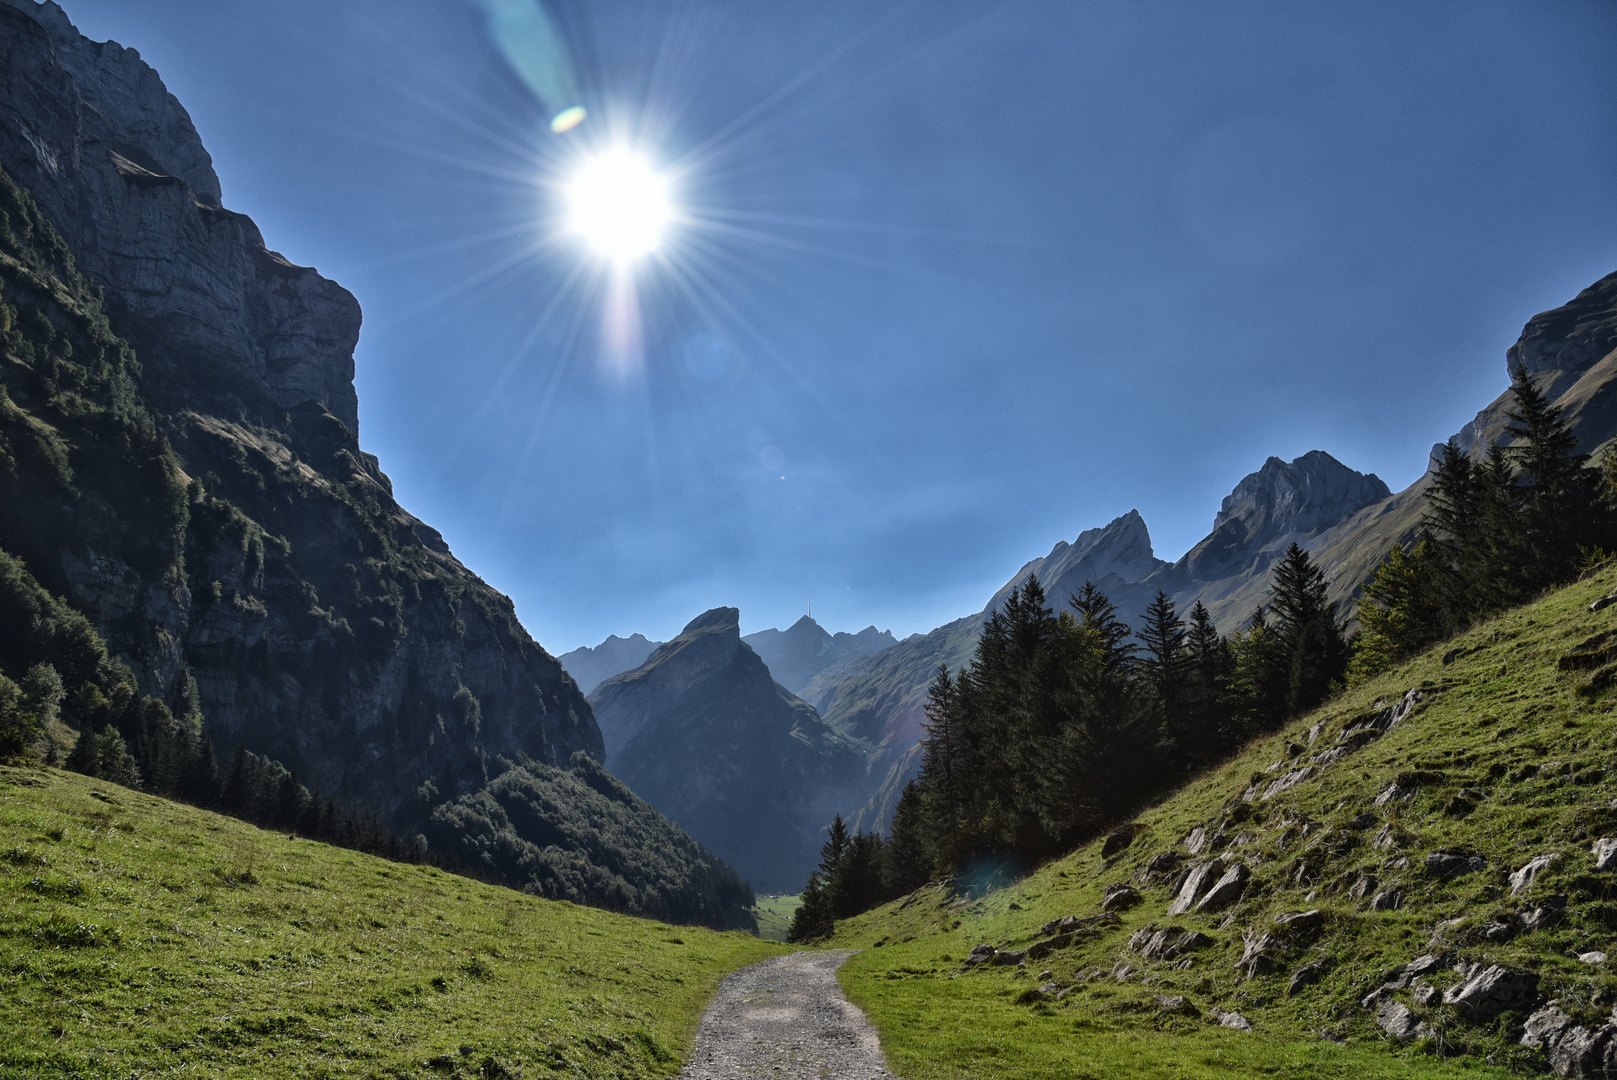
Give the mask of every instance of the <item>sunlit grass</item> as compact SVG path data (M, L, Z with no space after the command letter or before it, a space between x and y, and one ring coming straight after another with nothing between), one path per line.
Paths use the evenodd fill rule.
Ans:
M677 1072L701 1012L723 974L782 950L747 935L673 926L540 899L422 867L396 864L280 834L72 774L49 770L0 768L0 1076L192 1074L225 1077L384 1075L664 1076Z

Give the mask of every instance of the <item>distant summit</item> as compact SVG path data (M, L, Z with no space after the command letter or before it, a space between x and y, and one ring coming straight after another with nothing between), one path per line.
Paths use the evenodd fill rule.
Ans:
M602 682L615 675L639 666L662 642L651 641L638 632L627 638L610 635L597 647L580 647L558 657L560 663L576 682L581 692L588 695Z
M844 632L830 634L809 615L805 615L786 630L768 629L745 636L743 640L764 660L775 680L794 693L800 693L819 672L845 657L873 654L898 643L890 631L878 631L874 624L855 634Z
M721 606L696 617L677 637L657 648L642 665L604 681L589 698L606 744L606 766L618 777L764 891L795 891L816 863L823 828L839 810L861 804L866 759L859 748L825 724L813 708L773 680L762 659L740 638L738 610Z

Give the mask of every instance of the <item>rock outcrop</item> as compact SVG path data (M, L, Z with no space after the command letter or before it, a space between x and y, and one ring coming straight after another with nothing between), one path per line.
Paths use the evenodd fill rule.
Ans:
M605 738L607 767L640 795L740 871L755 887L770 891L797 891L817 862L822 828L854 798L864 775L864 754L821 720L812 707L776 683L761 659L740 639L738 609L725 607L703 613L635 669L606 680L589 698Z

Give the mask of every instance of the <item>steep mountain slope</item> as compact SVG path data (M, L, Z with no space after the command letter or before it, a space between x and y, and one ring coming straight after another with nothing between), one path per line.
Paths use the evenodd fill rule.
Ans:
M716 608L693 620L677 637L658 648L642 666L605 681L590 698L607 744L606 766L652 804L735 867L759 890L795 892L817 860L822 827L852 800L865 771L861 749L822 722L812 707L774 682L762 660L741 640L737 608Z
M680 927L542 899L421 866L402 865L274 832L72 773L0 767L0 979L0 1074L19 1077L196 1074L227 1078L312 1077L328 1075L530 1077L559 1072L590 1078L668 1077L691 1046L699 1016L724 974L782 951L747 934Z
M890 631L878 631L873 624L856 634L841 632L830 634L809 615L805 615L786 630L768 629L747 635L743 639L765 662L775 680L794 693L800 693L820 671L846 657L870 655L897 644Z
M610 634L599 646L578 648L558 657L560 664L573 678L582 692L588 696L600 683L612 676L639 666L662 642L652 642L639 633L634 633L627 639Z
M251 220L220 208L218 181L184 111L134 51L82 39L53 4L0 2L0 511L0 547L21 559L31 580L85 615L134 682L130 694L148 695L226 755L237 745L278 760L324 796L379 812L396 833L445 835L451 809L519 766L562 821L575 816L628 845L608 854L586 828L562 827L566 859L584 862L559 885L539 861L510 880L587 902L648 901L656 911L709 911L712 878L745 891L727 870L684 838L668 881L636 877L655 865L632 851L637 842L678 832L640 800L576 803L577 754L604 756L599 731L577 686L517 622L511 603L457 562L437 532L400 508L375 458L360 450L352 375L360 309L343 289L267 250ZM140 707L110 716L106 694L124 675L68 684L62 717L83 732L115 721L132 747L149 735ZM527 816L514 840L542 846L563 842Z
M1310 1075L1399 1075L1420 1070L1424 1053L1463 1054L1523 1071L1606 1076L1617 1053L1616 986L1606 956L1617 915L1617 758L1613 758L1617 607L1593 603L1617 591L1617 568L1491 621L1336 700L1166 799L1121 830L994 894L977 895L968 880L936 887L840 925L835 943L868 948L845 969L844 984L874 1020L899 1071L925 1060L924 1072L1019 1076L1127 1059L1131 1075L1166 1075L1191 1062L1252 1076L1302 1061Z

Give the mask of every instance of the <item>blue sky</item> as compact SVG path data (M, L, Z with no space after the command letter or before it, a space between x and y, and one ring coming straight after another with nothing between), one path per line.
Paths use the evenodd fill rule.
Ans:
M1028 558L1137 506L1167 559L1205 535L1222 496L1266 458L1322 449L1399 489L1418 477L1429 450L1505 387L1503 352L1526 321L1617 266L1617 5L1602 2L1317 4L1124 2L555 0L592 119L564 138L500 57L467 0L65 0L80 30L139 49L190 111L218 167L227 206L254 216L272 247L348 286L366 311L358 361L362 445L379 455L405 507L441 529L462 560L516 600L523 622L553 653L633 630L664 638L708 606L738 605L746 631L793 622L808 601L830 629L891 628L901 637L973 611ZM675 194L701 218L638 270L644 353L628 378L601 361L599 293L581 253L552 235L557 170L611 122L651 134L645 151L682 167Z

